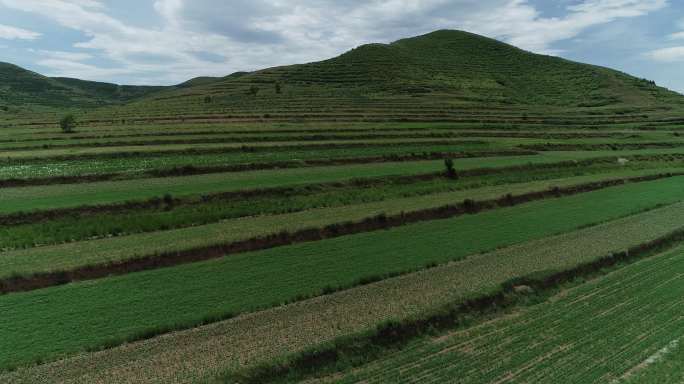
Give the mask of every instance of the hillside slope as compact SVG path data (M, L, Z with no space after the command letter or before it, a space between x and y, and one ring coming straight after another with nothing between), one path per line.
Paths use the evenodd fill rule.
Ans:
M95 107L109 104L126 102L150 94L166 87L132 86L120 86L120 85L67 78L50 78L11 64L0 62L0 107L20 106L25 107L46 107L69 108Z
M461 31L441 30L421 36L400 40L390 44L370 44L359 47L332 59L319 62L271 68L253 72L239 72L221 78L199 77L173 87L132 87L62 78L48 78L12 65L0 64L0 105L41 105L53 107L102 107L87 111L88 119L95 121L217 119L227 120L282 119L335 120L408 120L415 121L469 119L492 115L499 120L519 119L523 116L552 116L573 114L581 116L674 115L684 107L684 96L657 86L652 82L606 68L569 61L561 58L534 54L492 39Z
M649 109L669 110L683 105L684 97L644 79L639 79L611 69L569 61L561 58L534 54L501 42L466 32L444 30L417 37L400 40L391 44L373 44L361 46L333 59L313 63L272 68L158 93L136 103L134 109L143 108L162 116L172 111L181 111L186 114L219 113L223 114L301 116L314 114L343 115L350 113L372 114L377 111L392 115L453 108L492 110L502 109L591 110L604 112Z

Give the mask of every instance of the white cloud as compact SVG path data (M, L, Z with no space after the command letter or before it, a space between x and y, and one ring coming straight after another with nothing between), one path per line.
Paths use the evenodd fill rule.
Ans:
M680 40L684 39L684 31L680 32L677 32L669 35L668 38L671 40Z
M28 30L10 26L0 24L0 39L13 40L19 39L24 40L34 40L39 38L42 34L32 31Z
M658 49L647 53L646 56L654 60L661 62L667 62L671 63L684 61L684 46L677 46L673 47Z
M644 54L644 56L655 61L667 63L684 62L684 46L670 46L649 51ZM668 40L673 41L684 40L684 30L667 35ZM677 25L680 29L684 29L684 20L680 20Z
M585 0L567 7L564 17L545 17L527 0L230 0L155 0L153 6L163 23L161 28L146 28L130 25L109 15L106 3L95 0L0 0L0 5L40 15L68 28L82 32L87 37L74 47L91 50L93 54L116 63L117 69L100 70L76 57L47 58L41 62L64 75L79 76L90 74L101 79L116 71L138 79L142 82L179 82L198 75L224 75L236 70L251 70L264 67L325 59L364 43L387 42L439 29L461 29L501 39L525 49L543 53L557 53L553 46L557 42L576 37L588 28L623 18L638 17L667 6L667 0ZM206 60L207 53L218 60Z
M29 51L37 54L45 58L61 60L74 61L82 61L92 59L94 56L88 53L78 52L52 51L50 50L37 50L29 49Z

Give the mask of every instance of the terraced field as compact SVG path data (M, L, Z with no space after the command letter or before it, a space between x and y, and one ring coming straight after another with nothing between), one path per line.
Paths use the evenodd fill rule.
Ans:
M684 271L684 125L681 96L619 72L531 54L470 34L445 31L388 45L366 46L327 62L272 69L164 89L132 88L124 101L108 97L106 84L95 99L81 100L91 85L31 76L31 81L47 82L52 93L71 83L70 103L80 99L75 133L62 133L56 123L65 112L58 100L30 108L13 104L0 126L0 383L151 383L426 382L499 383L509 382L600 383L679 382L684 369L681 361L682 275ZM16 100L46 103L46 98L17 93ZM245 94L252 86L261 87L256 95Z
M337 375L333 381L340 383L433 382L487 383L498 382L519 383L523 382L590 383L616 382L634 375L647 375L652 363L676 351L679 341L684 335L681 328L682 290L681 276L684 272L684 250L679 248L627 267L606 277L567 291L545 303L480 325L411 343L401 350L341 377ZM645 382L633 377L634 382Z

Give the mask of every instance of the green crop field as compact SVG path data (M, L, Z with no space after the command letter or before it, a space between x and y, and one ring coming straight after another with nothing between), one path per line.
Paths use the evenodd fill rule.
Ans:
M459 374L463 383L509 382L599 383L615 381L635 374L646 375L640 370L649 369L649 361L659 355L668 356L670 347L675 350L683 335L678 319L683 305L681 275L684 270L683 248L673 251L627 267L609 276L565 292L557 299L479 326L412 343L404 348L341 378L336 376L333 382L344 383L395 383L412 382L416 376L427 381L442 381Z
M330 60L216 77L201 77L173 86L126 86L43 75L0 62L0 384L54 383L240 383L677 383L684 377L683 305L684 241L684 97L649 81L610 69L532 53L471 33L444 30L387 44L364 45Z

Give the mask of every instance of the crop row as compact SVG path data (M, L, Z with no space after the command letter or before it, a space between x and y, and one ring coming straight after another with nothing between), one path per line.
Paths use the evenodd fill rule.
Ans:
M501 289L501 284L514 278L548 270L561 271L652 240L681 228L680 218L684 210L682 203L568 233L526 242L424 271L390 279L290 305L243 316L206 326L53 363L22 369L0 376L1 381L13 384L34 382L39 377L49 377L62 383L96 382L104 380L114 383L173 383L202 378L210 379L219 374L239 370L286 357L296 351L312 348L350 334L361 334L390 319L420 318L444 306L457 307L466 300L486 295ZM81 288L93 292L98 284L90 284ZM115 316L128 315L126 310ZM404 247L404 252L415 252ZM81 335L68 335L77 338Z
M418 341L403 349L334 380L338 383L408 383L417 378L427 381L441 382L457 375L461 383L491 383L498 382L517 383L540 382L567 383L602 383L614 381L683 336L678 319L684 306L684 283L677 277L684 273L684 249L680 248L624 268L604 278L575 288L555 300L534 307L515 316L510 316L468 329Z
M0 346L0 368L7 368L41 359L53 359L59 355L109 345L176 328L184 328L245 312L250 312L298 299L353 286L369 279L420 269L426 266L462 259L470 255L563 232L636 213L663 204L670 197L672 201L682 200L680 177L664 180L621 186L555 200L547 200L480 214L419 223L380 232L372 232L236 255L208 261L61 286L32 292L11 294L0 297L0 339L5 340ZM668 212L678 211L672 206ZM506 260L507 270L512 266Z
M317 129L296 128L271 131L250 130L246 131L198 128L174 130L170 127L163 131L153 130L138 132L134 130L121 129L113 132L93 131L85 131L68 135L52 132L30 132L16 134L0 139L0 143L5 147L81 144L82 145L93 144L98 145L118 143L127 140L136 139L149 144L157 140L183 140L221 138L219 139L252 140L261 139L265 141L292 140L301 141L305 139L317 140L326 139L336 140L348 138L360 138L427 137L463 137L474 138L478 137L501 138L532 138L556 140L561 139L585 139L607 138L620 139L629 137L634 138L641 138L645 136L651 139L666 136L662 133L624 132L581 132L527 131L467 130L445 127L430 127L429 125L423 128L359 127L353 129L341 128L324 131Z
M444 202L440 197L449 192L462 191L454 195L452 202L469 198L479 200L490 196L487 191L498 190L501 194L529 191L528 187L537 186L541 190L555 182L558 187L574 182L593 182L667 173L681 173L681 168L664 168L672 164L643 164L637 168L624 168L603 164L584 167L580 177L575 169L531 169L524 172L497 172L469 175L464 171L457 182L444 177L422 177L411 180L405 177L391 177L366 180L362 185L360 182L312 185L298 187L267 189L249 194L249 198L241 198L239 194L247 192L222 193L198 197L155 199L138 203L92 207L85 206L62 210L41 211L29 214L0 217L0 251L15 249L155 231L197 226L240 217L292 213L315 208L329 208L419 196L424 199L434 195L435 201ZM404 199L408 207L412 206L409 199ZM507 184L511 187L500 187Z
M83 184L72 184L9 188L3 188L0 197L0 214L4 215L39 210L50 210L72 208L85 205L90 206L117 204L133 201L142 201L170 194L174 197L196 196L222 192L296 186L393 176L413 177L425 177L430 174L434 177L444 169L441 161L409 161L327 167L318 167L222 173L177 177L149 178L142 180L127 180L96 182ZM467 174L471 170L497 168L501 171L529 171L535 167L548 168L561 167L578 168L582 164L604 162L619 166L611 152L585 153L561 153L548 153L541 156L517 156L482 158L468 158L457 160L457 171ZM662 158L666 161L677 160L676 154L656 150L647 152L637 151L624 153L625 156L645 154L666 156Z
M256 237L239 238L229 242L168 252L157 249L154 254L142 255L126 259L97 264L86 264L70 270L56 270L54 262L48 266L54 270L46 273L36 269L36 263L30 264L34 269L18 275L16 264L25 265L36 259L24 256L17 264L16 254L7 256L7 263L14 266L6 269L5 274L10 274L8 279L0 280L0 293L27 291L77 281L93 279L214 259L229 255L299 243L315 241L403 226L426 221L444 219L466 214L473 214L498 208L513 206L547 198L567 196L595 191L631 182L646 182L671 177L670 174L655 174L626 179L611 179L588 183L538 190L514 195L510 193L497 199L488 199L477 201L467 199L460 203L455 203L410 211L392 215L383 212L375 216L367 216L355 221L327 221L332 224L316 227L304 227L302 222L298 223L300 230L284 226L280 232L272 230ZM41 255L42 266L47 262L43 248L33 252ZM81 264L87 261L82 258L78 259ZM241 229L245 229L244 223L239 223ZM88 260L92 261L92 255Z

